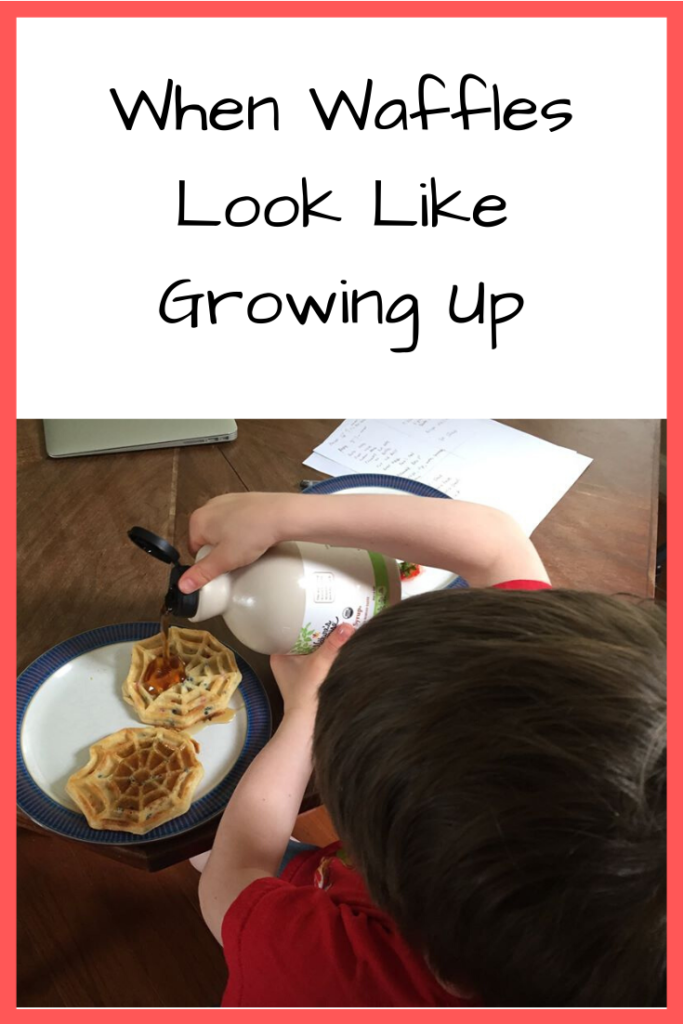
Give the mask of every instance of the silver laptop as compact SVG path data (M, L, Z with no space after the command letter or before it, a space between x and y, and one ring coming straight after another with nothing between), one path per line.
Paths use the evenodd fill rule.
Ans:
M237 437L237 425L233 419L199 420L142 420L123 419L119 420L49 419L44 421L45 437L48 455L54 458L79 455L121 452L186 445L217 443L232 441Z

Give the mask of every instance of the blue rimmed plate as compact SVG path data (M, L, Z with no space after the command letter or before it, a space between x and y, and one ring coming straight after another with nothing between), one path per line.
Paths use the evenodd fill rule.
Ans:
M381 494L386 493L407 494L451 500L448 495L430 486L414 480L382 474L350 474L318 482L308 487L304 492L308 494ZM466 588L468 585L462 577L447 570L422 565L420 574L412 579L402 580L402 597L405 598L437 589Z
M129 833L92 830L66 793L65 785L71 774L87 762L90 744L124 727L143 727L120 693L129 668L133 643L159 633L159 622L122 624L94 629L59 644L35 660L19 677L17 727L18 805L31 819L46 828L73 839L95 843L132 845L167 838L194 828L221 813L245 770L270 737L271 719L269 701L253 669L234 651L243 678L230 703L237 711L231 722L207 725L195 736L204 773L189 811L140 837Z

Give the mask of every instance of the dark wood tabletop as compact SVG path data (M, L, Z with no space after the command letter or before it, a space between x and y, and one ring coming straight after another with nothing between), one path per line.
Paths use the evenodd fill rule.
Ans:
M50 647L78 633L107 624L157 619L167 580L166 568L141 554L126 538L128 528L140 524L172 541L187 560L187 523L191 512L216 494L232 491L298 491L301 478L323 478L302 464L305 457L339 424L340 420L241 420L236 442L54 460L46 456L41 421L18 422L18 672ZM654 591L659 451L659 421L598 421L508 420L507 424L593 457L593 463L533 534L554 585L651 597ZM210 847L217 820L181 836L139 846L94 846L100 853L155 871ZM206 627L245 656L264 683L277 722L282 706L266 657L246 650L228 631L221 618L209 621ZM43 832L20 813L20 825Z

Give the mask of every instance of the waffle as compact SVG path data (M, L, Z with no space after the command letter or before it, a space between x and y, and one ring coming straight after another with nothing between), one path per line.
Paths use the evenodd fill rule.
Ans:
M91 746L89 762L69 778L65 788L93 829L121 831L142 835L187 811L197 785L205 772L196 755L199 746L189 737L172 729L155 728L126 728L108 736Z
M242 678L232 652L206 631L172 627L169 630L169 655L179 657L185 666L185 680L174 684L156 695L146 689L144 678L150 663L163 654L163 633L134 644L130 669L123 685L123 699L133 706L139 718L144 723L182 730L203 722L219 719L225 722L235 714L229 708L229 701Z

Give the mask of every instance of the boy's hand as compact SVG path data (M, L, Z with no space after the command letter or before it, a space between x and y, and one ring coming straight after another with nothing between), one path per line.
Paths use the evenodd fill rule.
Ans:
M189 524L189 549L194 554L205 545L212 545L214 549L181 577L178 588L185 593L192 593L222 573L247 565L259 558L266 550L278 542L277 525L279 518L279 503L288 496L268 493L251 493L247 494L225 494L212 499L205 505L192 514Z
M318 689L324 681L340 649L356 630L347 623L342 623L329 635L318 649L309 655L273 655L270 659L270 665L283 698L285 714L294 710L303 709L315 716L316 702Z

